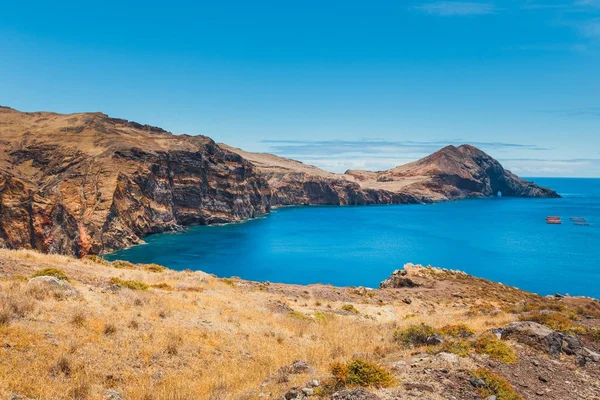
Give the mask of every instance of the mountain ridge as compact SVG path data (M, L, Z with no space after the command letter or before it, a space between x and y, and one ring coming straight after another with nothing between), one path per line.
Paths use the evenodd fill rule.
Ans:
M61 114L46 112L23 113L8 107L0 107L0 247L36 249L43 252L75 255L100 254L142 243L145 235L178 229L183 225L237 222L268 213L272 207L291 205L317 205L414 204L495 195L498 190L509 196L540 197L560 197L553 191L523 180L506 170L493 158L472 146L447 147L419 161L386 171L349 171L345 174L334 174L300 162L265 153L251 153L215 142L206 136L176 135L163 129L98 113Z

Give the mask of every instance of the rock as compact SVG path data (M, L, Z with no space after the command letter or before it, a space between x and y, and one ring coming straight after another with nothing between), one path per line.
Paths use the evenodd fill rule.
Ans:
M300 360L296 360L288 366L281 367L278 371L279 373L296 374L300 374L311 373L315 371L306 361Z
M409 305L413 302L412 301L410 298L405 298L401 300L403 301L401 302L405 302L404 303Z
M81 295L79 291L75 287L65 280L61 280L55 277L51 276L39 276L33 278L28 281L27 287L31 289L44 290L59 296L64 297L80 297Z
M395 270L389 278L380 283L379 288L383 289L384 288L413 288L421 285L415 282L411 278L407 277L407 270Z
M436 358L438 361L445 362L452 364L458 364L459 362L459 358L456 354L445 352L441 352L436 355Z
M381 400L381 398L373 393L369 392L362 388L356 388L354 389L344 390L336 392L332 395L331 400Z
M312 396L314 393L314 389L312 388L303 388L302 391L304 395L308 396Z
M282 396L281 400L303 400L307 397L297 388L293 388L289 390Z
M107 389L105 392L104 400L122 400L122 396L120 392L116 389Z
M510 338L534 348L546 352L555 358L562 352L562 339L559 334L548 328L540 324L530 321L524 321L522 322L514 322L507 325L504 329L501 335L502 339L506 339Z
M426 341L427 345L438 345L444 342L444 341L443 337L437 334L434 334L427 337Z
M483 379L472 377L471 377L470 381L471 385L477 388L483 387L487 384L486 383Z
M493 328L487 331L488 332L489 332L496 336L499 340L500 339L502 338L503 330L502 328Z
M487 399L484 400L495 400L498 398L494 395L491 395L485 398Z

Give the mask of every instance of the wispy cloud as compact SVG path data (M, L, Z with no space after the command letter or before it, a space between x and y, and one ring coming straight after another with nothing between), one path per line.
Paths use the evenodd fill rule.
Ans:
M489 3L470 2L454 1L441 1L439 2L435 2L414 6L413 9L433 15L442 16L462 16L485 15L497 13L498 9L495 5Z
M585 36L589 38L600 38L600 19L597 18L590 21L587 21L580 26L581 33Z
M512 159L500 159L499 161L507 168L513 172L523 176L561 176L596 177L600 176L600 159L594 158L553 159L521 158L514 158Z
M587 108L577 108L558 111L558 114L563 116L570 117L585 117L600 118L600 107L589 107Z
M439 141L400 141L366 140L351 141L339 140L310 141L304 140L265 140L262 142L270 145L270 151L280 155L309 156L316 156L323 155L332 156L337 155L360 154L366 155L415 154L425 155L434 152L447 145L459 145L465 142L459 140ZM534 145L497 142L469 142L474 146L489 150L524 149L529 150L545 150L547 149Z

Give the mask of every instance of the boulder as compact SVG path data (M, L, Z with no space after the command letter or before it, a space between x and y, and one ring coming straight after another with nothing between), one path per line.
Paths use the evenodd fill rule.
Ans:
M443 343L444 341L444 340L441 335L435 334L433 334L428 337L427 337L426 341L427 345L438 345Z
M407 270L395 270L389 278L380 283L379 287L380 289L389 288L412 288L422 286L407 276Z
M39 290L43 290L61 297L80 297L81 295L79 291L72 285L65 280L61 280L55 277L51 276L38 276L38 277L31 278L27 284L27 289Z
M281 373L294 374L299 374L310 373L315 370L305 361L301 360L296 360L289 365L282 367L277 371Z
M332 395L331 400L381 400L381 398L375 394L368 391L362 388L356 388L354 389L338 391Z

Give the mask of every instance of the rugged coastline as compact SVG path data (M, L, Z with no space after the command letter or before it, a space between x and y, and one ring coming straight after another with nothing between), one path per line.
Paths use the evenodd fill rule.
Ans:
M254 154L216 143L206 136L174 135L162 129L108 116L101 113L59 114L47 112L23 113L7 107L0 108L0 247L34 249L47 253L67 254L82 257L89 254L102 254L141 243L145 235L174 230L179 226L235 222L270 213L271 207L290 205L325 205L412 204L493 196L500 192L506 196L559 198L556 192L523 180L506 170L493 158L472 146L449 146L421 160L386 171L348 171L344 174L333 174L299 162L267 154Z

